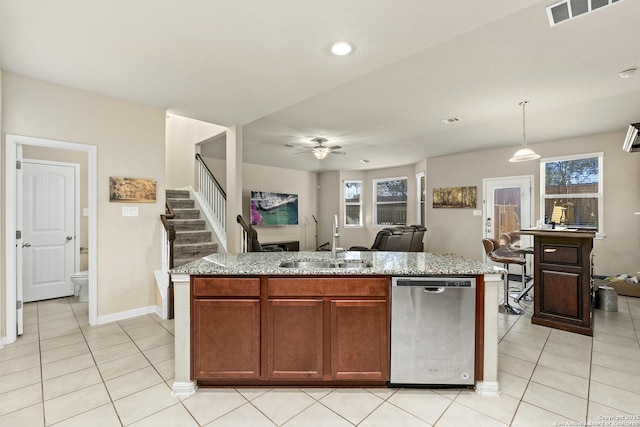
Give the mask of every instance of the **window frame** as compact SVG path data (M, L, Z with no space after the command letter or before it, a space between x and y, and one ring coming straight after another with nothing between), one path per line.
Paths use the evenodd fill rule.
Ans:
M345 179L343 182L343 207L344 213L343 218L343 226L346 228L363 228L363 212L362 208L363 204L363 181L356 179ZM347 184L359 184L360 188L359 196L359 202L348 202L346 195L346 188ZM355 206L359 206L359 224L347 224L347 206Z
M603 169L604 159L604 152L594 152L590 153L578 154L544 158L540 159L540 219L543 219L545 215L545 199L557 199L570 197L573 198L597 198L598 202L598 228L596 232L596 238L601 238L605 237L604 228L604 173ZM545 169L547 163L562 161L580 160L589 158L598 158L598 193L593 193L571 194L546 195L546 173Z
M378 211L377 208L378 204L377 195L377 185L381 182L402 180L406 181L407 188L405 204L405 211L408 215L409 197L409 184L407 176L399 176L401 177L378 178L372 179L373 207L373 220L372 227L377 228L382 228L401 225L407 225L406 220L404 224L379 224L377 216ZM388 202L386 204L397 203L399 202ZM381 202L379 203L385 204L385 202Z

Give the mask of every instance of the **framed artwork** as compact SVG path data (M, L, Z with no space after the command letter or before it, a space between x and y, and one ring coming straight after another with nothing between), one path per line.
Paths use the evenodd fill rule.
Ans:
M456 187L434 188L433 191L433 208L458 208L475 209L477 204L477 186L470 186L468 187Z
M155 203L156 199L156 181L152 179L117 177L109 177L109 186L110 202L137 203Z

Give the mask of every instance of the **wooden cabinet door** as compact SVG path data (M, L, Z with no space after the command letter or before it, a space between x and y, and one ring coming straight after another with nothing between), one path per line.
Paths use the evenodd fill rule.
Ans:
M322 299L269 299L267 306L267 378L274 379L323 379L323 303Z
M333 380L380 380L387 381L389 377L389 322L388 303L384 300L331 300L331 375Z
M583 298L582 291L582 275L580 271L576 272L569 269L561 272L556 266L556 269L540 269L539 283L540 295L540 303L539 308L540 312L549 315L563 317L569 320L582 321L582 302Z
M194 299L192 310L192 379L235 378L260 378L260 299Z

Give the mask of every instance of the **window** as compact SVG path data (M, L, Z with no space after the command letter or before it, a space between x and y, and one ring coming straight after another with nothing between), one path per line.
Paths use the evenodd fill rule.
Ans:
M425 220L426 187L426 180L424 172L422 172L416 175L417 193L417 199L418 213L417 218L419 218L419 224L424 226L426 221Z
M344 209L345 227L362 227L362 199L361 197L362 181L354 181L344 180Z
M405 225L407 214L407 177L395 178L373 180L374 202L374 225Z
M603 213L602 175L603 153L591 153L591 154L545 159L541 160L541 217L570 228L590 229L602 235Z

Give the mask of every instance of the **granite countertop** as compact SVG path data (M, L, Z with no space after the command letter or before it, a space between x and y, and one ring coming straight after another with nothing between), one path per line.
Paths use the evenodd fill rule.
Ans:
M580 230L572 228L565 228L545 229L531 228L529 229L522 229L515 232L516 234L537 236L554 237L567 237L590 238L594 238L596 234L595 231Z
M496 273L495 268L479 261L452 254L443 254L416 252L339 252L337 262L357 263L366 261L371 264L371 268L290 268L278 267L282 261L337 261L331 259L331 253L323 251L285 252L260 252L233 254L216 253L172 269L170 274L209 275L407 275L478 275Z

